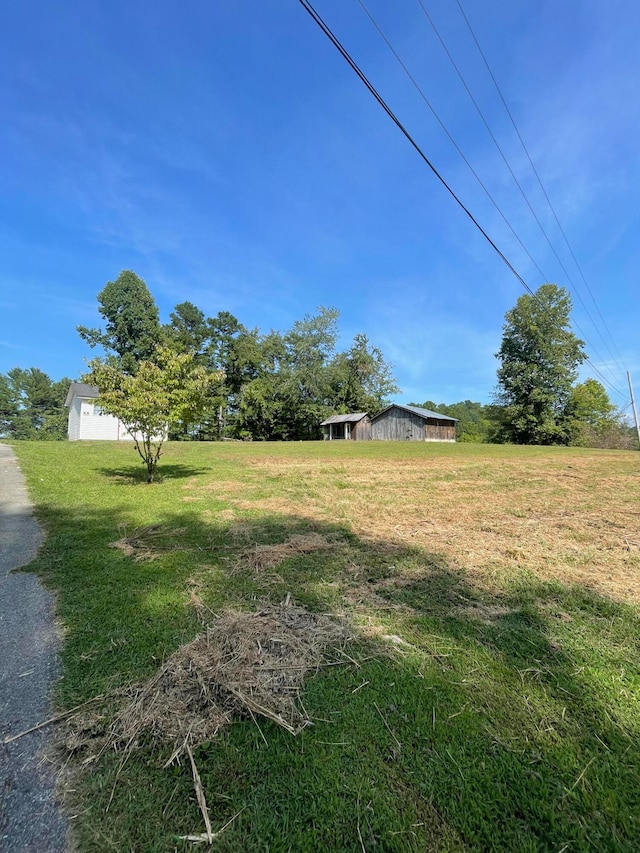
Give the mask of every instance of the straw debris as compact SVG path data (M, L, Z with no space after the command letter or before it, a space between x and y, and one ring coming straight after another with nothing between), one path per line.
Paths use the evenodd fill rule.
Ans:
M110 745L116 748L134 749L143 734L150 735L157 743L170 746L172 752L167 764L200 745L213 739L221 729L237 718L263 716L295 735L311 722L299 704L299 693L305 676L330 662L326 658L331 649L340 649L350 638L345 626L321 614L315 614L291 603L289 598L278 606L268 605L253 613L228 610L212 623L204 633L178 649L149 681L130 689L127 703L115 719L109 737Z
M278 565L287 559L312 553L321 550L331 548L333 544L320 534L312 532L307 534L300 534L292 535L286 542L266 545L255 545L241 552L239 556L239 565L243 568L248 566L256 572L266 569L270 569Z
M185 535L186 528L165 529L162 525L157 524L137 528L127 537L126 532L126 525L120 525L119 531L125 534L122 538L109 544L110 547L120 550L127 556L132 557L136 562L155 559L160 556L161 551L181 550L181 546L172 541Z

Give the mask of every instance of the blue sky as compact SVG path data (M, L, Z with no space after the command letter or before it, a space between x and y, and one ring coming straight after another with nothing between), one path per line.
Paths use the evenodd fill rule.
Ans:
M490 400L504 315L524 290L428 170L296 0L195 0L181 4L143 0L64 1L4 0L0 38L0 368L39 366L55 379L80 375L91 352L74 330L77 324L98 325L96 294L123 269L133 269L147 281L165 321L176 303L189 299L209 315L228 309L249 327L284 329L321 305L338 307L344 346L356 332L366 332L391 363L402 390L399 401ZM545 276L534 266L469 170L356 0L317 0L314 4L459 196L534 290L546 280L572 288L578 335L585 336L591 360L618 392L611 399L624 406L627 368L640 386L638 275L640 268L640 94L640 7L632 0L542 0L534 4L486 0L460 0L521 132L597 304L596 308L565 244L454 0L423 0L572 280L568 279L533 218L417 0L365 0L370 10Z

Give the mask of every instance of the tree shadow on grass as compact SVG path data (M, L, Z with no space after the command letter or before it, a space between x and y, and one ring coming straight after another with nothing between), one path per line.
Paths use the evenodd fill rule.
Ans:
M103 468L96 469L98 473L112 481L125 485L143 484L147 486L161 483L168 480L183 479L200 476L209 472L209 468L186 465L178 463L163 463L154 477L154 483L147 484L147 470L141 461L137 465Z
M303 698L316 723L296 739L266 720L239 722L197 753L197 761L216 827L245 809L219 839L220 850L357 850L373 848L386 851L519 849L632 850L640 840L638 710L633 698L640 682L638 611L580 587L572 588L523 575L503 585L482 583L441 556L381 539L359 539L344 526L285 515L254 515L232 520L194 510L163 512L156 521L168 536L154 539L155 554L142 560L107 546L119 537L125 520L120 511L40 507L39 514L50 533L34 568L59 591L59 612L66 630L61 701L67 706L153 673L167 656L202 629L197 612L188 606L190 588L215 613L229 606L252 610L264 599L280 601L288 594L311 609L337 613L349 619L359 640L350 652L360 666L326 669L308 682ZM77 824L85 849L96 849L107 840L118 849L162 849L200 824L188 768L159 769L162 759L149 749L127 763L113 787L117 756L94 768L88 781L94 808ZM314 534L318 547L304 550L300 538ZM277 548L292 541L301 547L282 551ZM106 817L104 806L113 789L113 802Z

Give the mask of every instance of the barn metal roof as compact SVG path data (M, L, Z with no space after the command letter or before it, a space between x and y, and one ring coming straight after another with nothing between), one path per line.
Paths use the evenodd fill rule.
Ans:
M79 383L73 382L70 386L65 401L65 405L69 406L74 396L92 399L98 398L99 394L99 390L97 386L93 386L85 383Z
M323 426L331 424L344 423L352 423L357 422L367 416L367 413L351 413L353 414L339 415L332 415L319 425Z
M419 407L394 403L387 407L376 415L371 421L375 420L392 408L398 408L412 413L426 419L429 418L438 420L455 421L459 419Z

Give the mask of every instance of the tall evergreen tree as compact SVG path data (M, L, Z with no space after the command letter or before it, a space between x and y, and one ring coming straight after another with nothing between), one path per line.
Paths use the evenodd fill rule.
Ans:
M227 405L233 407L236 397L244 384L258 375L261 359L257 330L248 330L231 312L221 311L214 317L207 320L209 335L208 356L210 369L221 371L224 375L225 392L227 399Z
M553 284L543 284L534 295L526 294L519 298L514 308L506 312L501 346L497 356L500 360L496 401L503 406L502 439L524 444L566 444L570 438L568 406L579 366L585 359L584 344L570 329L571 298L566 290Z
M189 352L193 357L194 363L199 365L205 363L207 358L206 350L210 332L204 313L191 302L185 301L175 306L174 311L170 313L170 323L163 328L165 338L170 347L180 352Z

